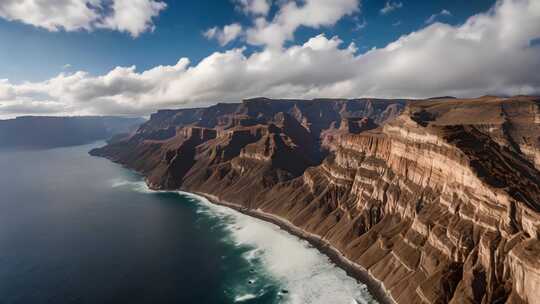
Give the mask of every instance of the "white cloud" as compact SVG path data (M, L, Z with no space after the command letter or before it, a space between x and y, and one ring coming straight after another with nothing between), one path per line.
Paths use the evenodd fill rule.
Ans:
M236 5L237 9L241 11L247 15L251 14L256 15L260 15L265 16L269 13L271 6L271 4L269 0L235 0L234 2Z
M68 69L72 68L72 65L68 63L66 65L65 63L62 67L62 69Z
M112 15L106 17L96 26L108 29L116 30L122 32L128 32L134 37L138 37L141 33L154 30L152 19L159 15L160 11L164 10L167 6L164 2L152 0L114 0L112 7L113 12Z
M132 37L137 37L142 33L153 29L152 19L158 15L167 6L164 2L156 0L34 0L1 0L0 5L0 17L9 21L17 21L45 29L49 31L57 31L61 30L70 31L86 30L91 31L97 28L104 28L129 33Z
M425 23L428 24L433 23L438 17L445 16L452 16L452 13L446 9L442 9L441 12L434 14L433 14L427 19L426 19Z
M389 13L395 10L399 9L403 7L403 3L401 2L386 1L385 5L380 11L380 13L384 15Z
M294 38L294 33L298 27L303 26L314 28L333 25L344 16L349 15L359 10L359 0L334 0L330 1L324 0L306 0L301 2L301 6L295 1L289 1L283 2L273 19L270 21L262 17L256 18L254 27L247 29L247 39L248 43L256 45L265 45L274 48L278 48L282 47L284 42Z
M220 29L216 27L210 28L202 34L208 39L217 39L220 45L224 46L228 44L237 38L242 34L242 26L237 23L232 23L234 24L227 25Z
M12 21L18 21L35 26L44 28L50 31L56 31L63 29L70 31L81 29L91 30L92 24L99 19L99 12L91 7L98 7L102 4L100 0L70 0L60 1L26 0L4 0L0 2L0 17Z
M368 24L366 20L364 18L361 22L360 19L356 16L355 15L354 22L355 20L355 25L353 29L355 31L360 31L366 28Z
M508 0L498 2L489 12L473 16L460 26L435 23L400 38L382 49L373 49L364 54L358 54L355 45L346 45L337 37L329 39L321 34L304 43L280 49L268 48L247 55L242 48L212 54L193 66L185 57L172 66L158 66L146 71L139 72L133 67L118 67L104 75L94 76L84 72L62 74L43 82L13 84L6 80L0 81L0 116L12 116L18 113L48 112L58 114L146 114L160 108L203 106L220 101L230 102L256 96L265 96L277 98L351 97L426 97L448 95L468 97L489 94L540 94L540 45L532 46L531 41L540 37L540 2L533 0Z
M0 79L0 101L4 101L16 98L16 96L14 90L12 86L7 79Z

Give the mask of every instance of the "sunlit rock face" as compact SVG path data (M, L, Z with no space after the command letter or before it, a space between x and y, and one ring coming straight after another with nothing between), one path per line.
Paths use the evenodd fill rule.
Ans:
M182 189L213 194L226 201L285 219L305 231L321 237L381 283L397 303L540 303L540 174L539 170L540 136L540 100L532 97L499 98L486 96L478 99L440 99L415 101L393 100L322 100L312 101L255 99L233 106L216 105L221 109L178 110L179 118L171 118L171 113L156 115L130 138L91 152L112 159L144 173L153 188ZM199 118L188 120L182 111L192 111ZM170 132L170 137L157 139L153 134Z

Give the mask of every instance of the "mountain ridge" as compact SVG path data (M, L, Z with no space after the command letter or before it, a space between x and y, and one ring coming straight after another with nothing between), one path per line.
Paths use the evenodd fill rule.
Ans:
M14 119L0 120L0 148L27 148L34 149L60 147L84 144L99 140L109 139L116 135L128 133L136 130L140 124L145 121L141 118L122 117L112 116L73 116L69 117L51 116L22 116Z

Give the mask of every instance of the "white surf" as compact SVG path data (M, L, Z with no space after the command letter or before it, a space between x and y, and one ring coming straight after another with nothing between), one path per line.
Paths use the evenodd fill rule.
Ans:
M290 234L276 225L241 213L229 208L213 204L203 197L182 191L181 194L195 199L199 204L199 212L212 216L223 218L228 224L226 228L237 245L249 245L253 247L253 251L249 252L244 257L249 260L256 257L262 261L265 268L274 278L283 283L286 290L282 297L286 303L297 304L322 304L376 303L365 285L358 282L332 263L329 258L311 246L308 242Z

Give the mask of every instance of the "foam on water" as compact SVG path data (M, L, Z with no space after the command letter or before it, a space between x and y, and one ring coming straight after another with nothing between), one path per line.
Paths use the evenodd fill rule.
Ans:
M357 303L366 304L377 303L369 293L367 286L358 282L332 263L329 258L311 246L308 242L290 234L276 225L241 213L232 209L211 203L208 199L198 195L181 191L177 192L197 204L196 212L202 215L219 219L219 228L227 231L230 236L229 242L234 246L251 248L242 254L243 258L255 266L260 264L269 275L283 285L283 290L279 293L280 303L301 304L344 304ZM116 179L111 181L111 187L127 187L134 191L145 193L154 193L158 192L149 189L144 181L128 181ZM239 286L235 292L234 302L250 301L262 295L248 292L245 285Z
M248 251L243 254L243 256L246 260L251 261L252 261L259 258L262 254L262 250L261 250L257 248Z
M122 179L112 179L111 182L111 187L116 188L127 188L137 192L144 193L154 193L157 191L154 191L148 188L147 184L143 181L129 181Z
M271 276L283 283L286 290L282 294L286 303L296 304L341 303L345 304L354 303L376 303L365 285L348 276L345 271L334 265L327 257L311 246L308 242L290 234L275 225L243 214L229 208L213 204L203 197L181 191L182 195L192 198L200 203L198 212L223 219L226 224L224 228L229 231L232 239L237 246L250 246L254 249L243 255L248 260L259 259Z
M257 295L253 294L246 294L242 295L235 297L235 303L243 302L246 301L251 300L257 298Z

